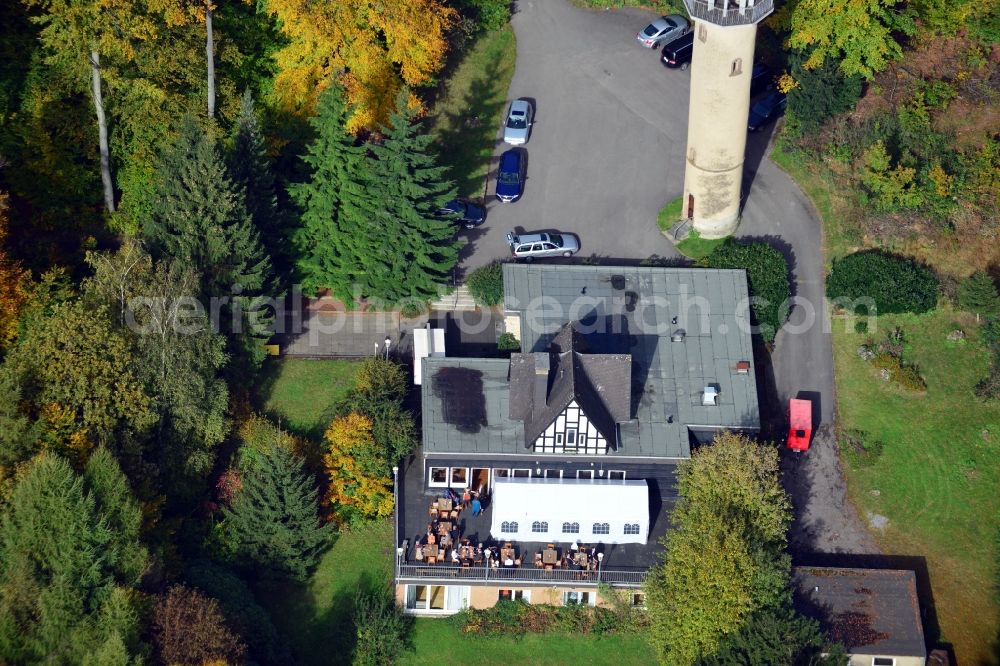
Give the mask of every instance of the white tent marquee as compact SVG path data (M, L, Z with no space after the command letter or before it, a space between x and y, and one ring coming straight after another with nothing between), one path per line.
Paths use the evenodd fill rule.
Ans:
M498 540L514 540L544 542L571 542L616 544L633 543L646 544L649 527L649 509L647 482L634 480L512 478L496 480L491 499L492 508L491 535Z

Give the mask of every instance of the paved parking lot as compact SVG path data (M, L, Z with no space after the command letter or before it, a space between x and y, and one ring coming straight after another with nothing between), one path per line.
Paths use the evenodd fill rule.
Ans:
M634 260L654 254L674 256L671 244L660 235L655 223L657 211L669 200L680 195L683 182L683 159L686 137L689 72L665 69L659 62L657 51L641 48L633 37L652 14L639 10L597 12L576 10L566 2L551 0L522 0L512 20L518 41L516 68L509 95L510 99L525 97L535 104L536 120L529 142L523 147L528 159L525 195L515 203L488 202L488 220L481 229L464 232L471 243L463 256L463 268L473 268L510 253L503 237L510 229L527 232L553 230L573 232L581 237L581 255ZM498 127L498 155L505 149ZM492 172L489 193L493 192Z

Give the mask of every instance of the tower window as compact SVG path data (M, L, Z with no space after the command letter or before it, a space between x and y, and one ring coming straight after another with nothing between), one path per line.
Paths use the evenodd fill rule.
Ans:
M731 68L731 76L739 76L742 72L742 58L737 58L733 60Z

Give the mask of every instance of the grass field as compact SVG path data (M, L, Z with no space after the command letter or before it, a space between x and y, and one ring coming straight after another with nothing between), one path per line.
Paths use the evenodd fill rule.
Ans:
M657 224L660 231L666 233L681 217L683 201L683 197L677 197L666 204L658 213L657 220Z
M859 429L884 442L884 451L871 467L847 469L849 494L863 516L874 513L888 518L888 526L875 536L888 554L925 556L943 641L953 643L960 664L996 664L995 640L1000 619L996 587L997 536L1000 523L997 500L1000 495L1000 405L987 406L972 397L972 388L986 373L989 357L978 339L978 329L969 315L943 310L927 315L880 316L877 334L845 332L842 322L835 322L833 335L838 393L839 426ZM870 336L879 339L895 326L903 327L907 341L906 358L918 364L928 387L925 395L907 395L880 381L855 351ZM945 336L957 327L968 333L966 342L949 343Z
M353 387L354 375L358 366L357 362L337 359L319 360L297 359L268 359L262 374L261 384L258 389L265 411L275 418L280 418L282 426L297 434L314 438L320 438L328 422L330 409Z
M686 256L696 260L701 259L709 255L719 246L725 242L726 238L718 239L704 239L699 236L696 230L692 229L687 237L676 245L677 250Z
M437 102L430 116L432 131L436 138L442 162L450 168L450 174L457 184L460 195L468 197L482 197L490 160L497 142L497 135L507 103L507 93L514 70L516 54L516 45L512 28L508 24L504 28L477 36L475 44L469 49L447 81L443 95Z

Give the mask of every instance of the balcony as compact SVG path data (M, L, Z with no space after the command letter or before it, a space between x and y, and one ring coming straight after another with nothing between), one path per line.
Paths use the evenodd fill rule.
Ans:
M774 7L773 0L746 0L742 2L731 0L685 0L686 8L692 18L725 27L732 26L756 24L773 12Z
M397 562L395 574L396 583L431 583L454 584L458 582L480 585L508 585L512 584L542 586L553 585L596 588L602 583L613 587L634 588L641 586L646 579L646 569L629 570L604 568L593 571L564 570L560 569L550 570L526 567L508 568L496 568L481 566L464 567L445 565L414 565Z

